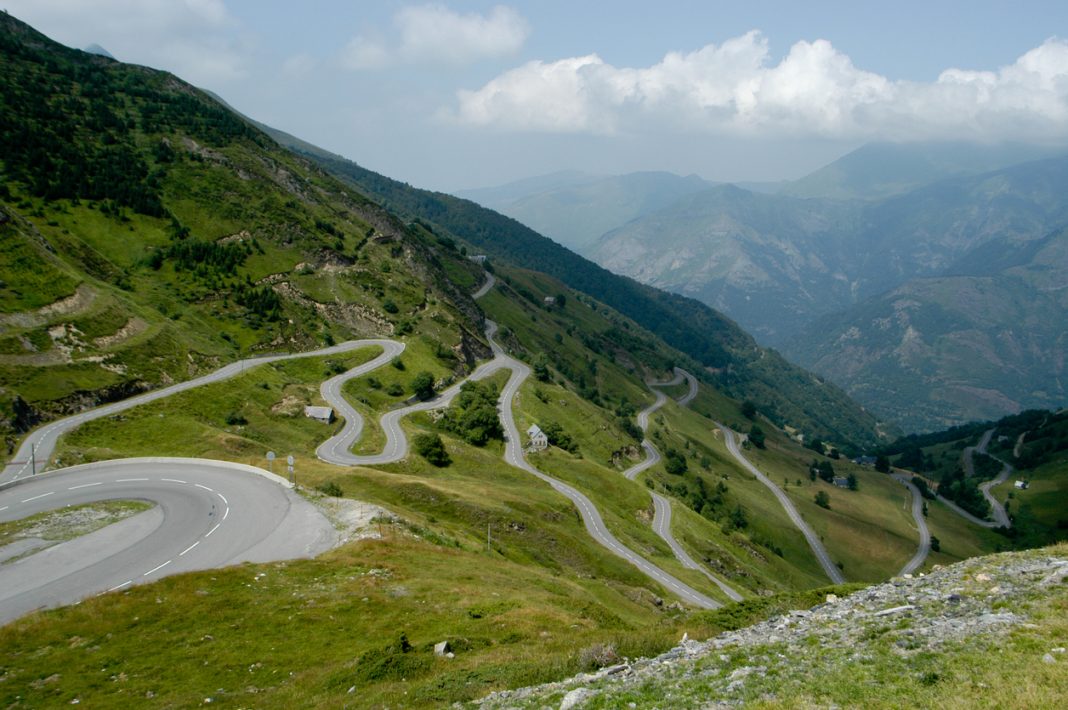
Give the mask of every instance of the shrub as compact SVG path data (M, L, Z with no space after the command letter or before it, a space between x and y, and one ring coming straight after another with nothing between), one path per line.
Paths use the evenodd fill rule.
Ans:
M451 460L439 435L435 434L419 434L414 439L414 445L416 452L431 464L437 467L444 467L450 464Z
M414 393L420 400L426 400L432 398L435 392L434 385L434 377L430 372L422 371L416 375L412 382L411 386Z
M582 650L579 655L579 664L586 671L593 671L619 662L620 658L613 644L603 644L599 643L590 646Z
M247 419L239 412L231 412L226 415L225 420L226 424L230 426L247 425L248 423Z
M330 481L317 487L318 490L325 495L333 497L343 497L343 491L337 482Z
M815 503L821 507L826 509L830 509L830 498L829 494L825 491L821 491L817 492L814 498Z

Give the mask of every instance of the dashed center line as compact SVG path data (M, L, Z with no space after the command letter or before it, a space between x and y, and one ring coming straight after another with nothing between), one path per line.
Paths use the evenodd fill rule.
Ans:
M90 487L102 485L104 484L101 482L94 482L92 483L82 484L68 488L68 490L75 490Z
M166 478L159 479L166 482L170 482L182 484L186 484L187 482L183 480L178 479Z
M149 480L148 478L129 478L125 479L116 479L116 482L145 482Z
M221 522L215 525L204 537L206 538L211 536L220 526Z
M116 591L125 587L132 584L132 580L128 580L121 584L114 586L106 591L110 592Z
M199 545L200 541L198 540L184 550L179 554L179 557L183 556Z
M214 493L215 491L212 489L208 487L198 483L193 484L197 487Z
M163 568L170 564L173 560L169 560L147 572L142 575L146 577Z
M23 503L25 503L40 499L55 494L55 490L47 493L42 494L20 501Z

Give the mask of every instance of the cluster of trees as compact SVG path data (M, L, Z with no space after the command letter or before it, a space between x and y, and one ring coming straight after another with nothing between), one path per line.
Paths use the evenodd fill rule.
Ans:
M492 439L503 440L504 436L497 409L498 390L490 384L468 381L463 384L459 393L440 421L442 427L456 434L466 441L476 446L483 446Z
M566 430L558 423L554 421L548 421L540 426L544 434L545 433L550 444L568 452L576 455L579 451L578 444Z
M6 16L0 38L0 53L4 58L4 69L0 74L0 150L3 159L3 178L23 184L29 192L46 199L83 199L104 201L158 218L167 215L162 199L163 165L176 159L173 151L160 150L158 140L145 149L138 135L180 132L216 146L240 136L262 141L260 134L231 112L172 77L147 75L138 69L61 47ZM25 41L32 32L35 41Z
M957 468L945 474L938 487L938 493L944 497L957 503L960 507L978 517L983 518L990 513L990 505L982 495L975 480L965 477L963 470Z

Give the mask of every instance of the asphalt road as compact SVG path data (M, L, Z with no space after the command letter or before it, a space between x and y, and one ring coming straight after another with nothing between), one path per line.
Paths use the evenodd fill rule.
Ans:
M1002 503L996 499L990 491L994 487L1004 482L1013 471L1013 467L1005 461L992 457L997 461L1002 464L1002 468L996 477L979 485L979 489L991 507L996 527L1011 527L1011 521ZM987 448L995 432L993 428L985 432L975 450L982 454L987 454ZM969 476L974 475L974 468L973 451L968 451L965 458Z
M724 435L728 450L739 462L774 494L792 522L802 533L823 569L832 582L840 584L846 581L841 571L833 562L829 554L816 534L801 516L787 494L783 491L746 459L740 448L738 437L734 431L722 424L716 423Z
M93 533L57 545L17 561L0 565L0 625L34 610L74 603L88 596L153 581L167 575L224 566L246 561L259 562L313 556L335 545L336 533L319 511L287 487L284 482L264 472L253 476L251 467L210 460L161 458L118 460L62 469L0 488L0 522L15 520L48 510L108 500L137 499L155 503L151 510Z
M672 512L670 500L658 492L650 491L654 504L654 517L652 524L654 532L666 542L673 553L683 566L700 572L716 585L732 600L742 601L744 597L693 559L674 537L671 531ZM639 412L636 418L638 425L644 432L648 429L649 417L667 401L667 395L653 387L681 384L685 376L681 370L676 369L675 377L670 381L648 383L655 396L655 402ZM633 481L640 473L657 464L661 459L660 453L649 439L643 439L641 445L646 454L645 459L624 471L622 475ZM691 389L679 402L689 403L696 394L696 380L692 380Z
M30 433L24 440L12 460L0 474L0 484L32 475L34 460L38 471L42 470L50 458L60 436L87 422L109 416L128 409L211 383L221 381L235 376L256 365L284 360L332 355L347 352L371 345L394 342L374 340L350 341L330 347L302 353L273 355L234 362L206 375L117 402L105 405L55 421Z
M900 574L909 574L918 569L925 561L931 549L931 536L923 514L923 499L918 487L912 483L910 477L900 473L894 473L893 477L908 488L912 496L912 515L919 531L920 542L916 553L902 569Z

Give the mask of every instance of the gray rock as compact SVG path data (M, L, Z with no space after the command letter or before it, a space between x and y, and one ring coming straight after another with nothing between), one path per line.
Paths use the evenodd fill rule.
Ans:
M577 688L568 692L563 698L558 710L571 710L578 707L582 704L596 695L596 691L584 687L582 688Z

